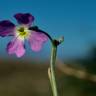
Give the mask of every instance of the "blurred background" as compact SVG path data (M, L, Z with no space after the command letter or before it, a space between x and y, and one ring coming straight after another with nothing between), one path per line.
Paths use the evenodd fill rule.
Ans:
M47 32L54 38L59 38L64 35L64 43L61 44L58 48L58 53L56 65L56 71L58 90L60 95L58 96L96 96L96 75L95 77L96 71L96 1L94 0L1 0L0 3L0 20L10 20L17 25L17 23L13 16L14 14L19 13L30 13L35 17L35 21L32 25L36 25L41 29ZM8 42L13 38L11 37L0 38L0 96L52 96L52 94L49 81L48 79L47 70L49 66L50 54L51 49L49 40L46 44L45 44L40 52L36 53L31 50L30 46L26 42L26 53L22 58L18 58L14 55L8 55L6 51L6 47Z

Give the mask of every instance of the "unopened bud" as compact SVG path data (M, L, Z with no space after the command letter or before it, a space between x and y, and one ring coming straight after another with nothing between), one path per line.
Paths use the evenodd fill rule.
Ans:
M62 43L64 40L64 36L63 36L58 39L59 43Z

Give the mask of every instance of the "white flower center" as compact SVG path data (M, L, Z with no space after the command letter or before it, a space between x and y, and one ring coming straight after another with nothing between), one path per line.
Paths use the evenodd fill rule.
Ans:
M28 38L30 34L30 29L29 31L28 27L22 26L20 26L16 28L16 37L21 38L19 39L23 39L23 40Z

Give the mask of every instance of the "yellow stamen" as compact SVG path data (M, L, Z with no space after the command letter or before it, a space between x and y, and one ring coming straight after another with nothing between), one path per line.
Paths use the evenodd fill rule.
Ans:
M17 26L17 33L16 31L17 35L17 37L18 35L20 39L23 39L28 37L30 33L28 29L29 28L22 26L24 27L20 26L19 29Z

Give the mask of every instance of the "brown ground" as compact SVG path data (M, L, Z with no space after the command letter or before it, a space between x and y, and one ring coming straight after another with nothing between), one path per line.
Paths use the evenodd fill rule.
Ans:
M40 62L36 63L28 61L16 60L0 60L0 96L52 96L51 90L50 88L50 84L48 79L47 70L49 65L44 63L45 64L40 64ZM60 71L57 68L57 72L56 74L57 78L57 82L59 94L59 96L96 96L96 84L92 82L75 78L76 77L68 76L64 74Z

